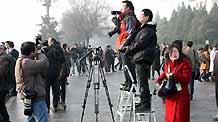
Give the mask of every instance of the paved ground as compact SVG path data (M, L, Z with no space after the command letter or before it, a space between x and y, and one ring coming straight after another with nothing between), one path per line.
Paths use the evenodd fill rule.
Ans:
M87 80L86 76L77 77L79 76L72 76L68 78L70 85L67 86L67 100L66 98L67 110L65 111L60 111L56 113L50 112L49 117L50 122L80 122L81 114L82 110L81 105L82 107L84 97ZM214 84L206 82L200 82L196 81L195 89L195 93L193 101L191 101L191 122L212 122L212 116L218 111L216 107L215 102ZM119 85L122 80L123 82L123 74L119 71L120 72L106 74L106 77L110 95L113 106L114 105L113 109L115 114L116 109L117 101L119 93ZM23 107L21 102L18 98L14 97L7 102L8 109L12 122L24 122L27 120L23 114ZM99 122L112 122L111 115L109 110L108 103L106 97L104 88L101 83L100 95L100 99L99 108L100 106ZM84 122L95 122L94 103L94 97L93 86L92 84L89 94L84 118ZM156 113L157 122L164 122L164 105L161 99L153 95L153 103ZM126 116L124 120L128 120L128 116Z

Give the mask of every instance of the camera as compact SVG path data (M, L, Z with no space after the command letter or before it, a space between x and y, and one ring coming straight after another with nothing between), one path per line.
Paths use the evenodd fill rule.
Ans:
M113 15L117 15L121 14L121 11L111 11L112 16Z
M41 35L37 35L36 37L35 35L35 44L37 48L37 50L41 50L41 52L45 54L47 52L48 42L49 41L45 40L43 42L42 37Z
M35 42L36 46L40 45L42 41L42 36L41 35L37 35L36 37L35 35Z
M111 37L116 33L118 33L119 35L120 31L120 26L121 24L119 18L115 17L113 17L112 19L112 23L113 22L115 26L113 30L109 32L108 33L109 37Z
M32 100L37 96L37 93L35 92L31 92L30 90L26 89L25 88L23 92L24 98L24 115L29 116L31 116L33 112L32 104Z

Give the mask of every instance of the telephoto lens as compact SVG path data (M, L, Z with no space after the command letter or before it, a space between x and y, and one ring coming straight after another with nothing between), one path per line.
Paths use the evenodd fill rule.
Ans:
M33 112L32 105L31 94L32 93L27 90L26 89L23 93L24 97L24 115L29 116L31 116Z

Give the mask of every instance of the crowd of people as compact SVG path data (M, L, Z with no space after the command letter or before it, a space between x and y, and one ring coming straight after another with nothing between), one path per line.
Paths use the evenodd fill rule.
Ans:
M134 7L131 1L123 0L121 8L121 13L115 15L120 22L119 27L118 38L116 42L116 49L113 49L111 45L107 45L104 50L102 47L94 48L80 44L69 45L65 43L62 44L54 38L49 38L46 46L37 47L34 42L24 42L21 46L20 52L14 49L14 43L11 41L2 42L0 45L0 122L10 122L9 116L5 104L5 98L19 95L23 102L25 107L24 114L28 115L27 122L47 122L50 109L54 112L57 112L60 105L66 108L65 100L66 98L66 87L69 83L66 78L75 74L86 76L93 64L93 60L95 56L95 51L98 51L98 56L106 72L115 72L118 70L124 71L124 81L122 90L130 91L133 83L138 83L140 94L140 103L136 105L136 112L145 112L151 110L151 99L152 95L149 86L149 78L159 86L164 79L172 79L176 81L176 86L177 90L171 95L164 98L166 106L165 113L165 122L190 122L190 100L194 99L194 83L196 79L202 82L207 82L214 81L216 84L216 96L218 102L218 86L216 82L218 78L217 71L218 73L218 45L212 46L208 44L203 47L205 48L195 49L192 41L175 40L170 44L163 44L160 46L157 44L156 25L149 24L153 18L153 14L151 10L147 9L143 9L139 16L139 20L137 19L134 11ZM50 95L51 87L53 98L51 107L50 103ZM132 82L129 72L134 77ZM214 119L218 122L218 114Z
M61 44L54 38L49 38L46 46L39 47L33 42L24 42L21 46L21 50L17 51L14 47L14 43L12 41L2 42L0 45L0 105L0 122L9 122L9 116L5 104L5 98L19 95L24 102L25 108L28 103L25 103L26 95L30 95L32 104L32 112L34 116L28 116L28 120L29 122L37 120L44 121L42 122L48 121L48 113L50 112L50 108L53 112L57 112L60 105L66 108L65 102L66 96L66 85L68 85L67 78L71 75L78 74L78 77L88 73L93 62L94 56L94 48L82 46L80 44L76 44L71 46L65 43ZM109 44L104 51L101 47L98 47L98 54L102 63L105 68L105 72L115 72L115 66L114 62L116 54ZM52 96L53 94L52 107L50 104L50 88L52 88Z

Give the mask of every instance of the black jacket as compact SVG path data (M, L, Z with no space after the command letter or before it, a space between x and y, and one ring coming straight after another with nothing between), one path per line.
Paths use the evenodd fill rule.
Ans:
M49 61L48 75L48 79L50 80L54 80L58 78L60 74L62 66L62 65L65 61L65 59L64 54L62 49L59 45L55 44L53 45L49 47L48 46L48 50L46 54L46 55Z
M156 28L156 25L152 25L146 24L147 25L143 25L140 29L135 38L133 43L129 46L129 52L134 54L142 50L145 50L147 48L155 48L155 47L157 44Z
M154 58L154 55L155 47L157 44L156 27L156 25L152 25L146 24L142 26L136 35L136 37L134 39L133 43L129 46L128 47L128 53L131 55L135 55L137 53L141 51L144 51L144 58L148 58L149 60L149 63L152 63ZM153 60L150 61L150 59L151 59Z
M11 81L11 80L14 76L14 70L15 62L16 62L14 58L11 56L7 54L4 54L0 56L0 92L3 91L8 91L9 89L9 85Z
M17 60L19 55L19 52L15 49L13 49L8 53Z

